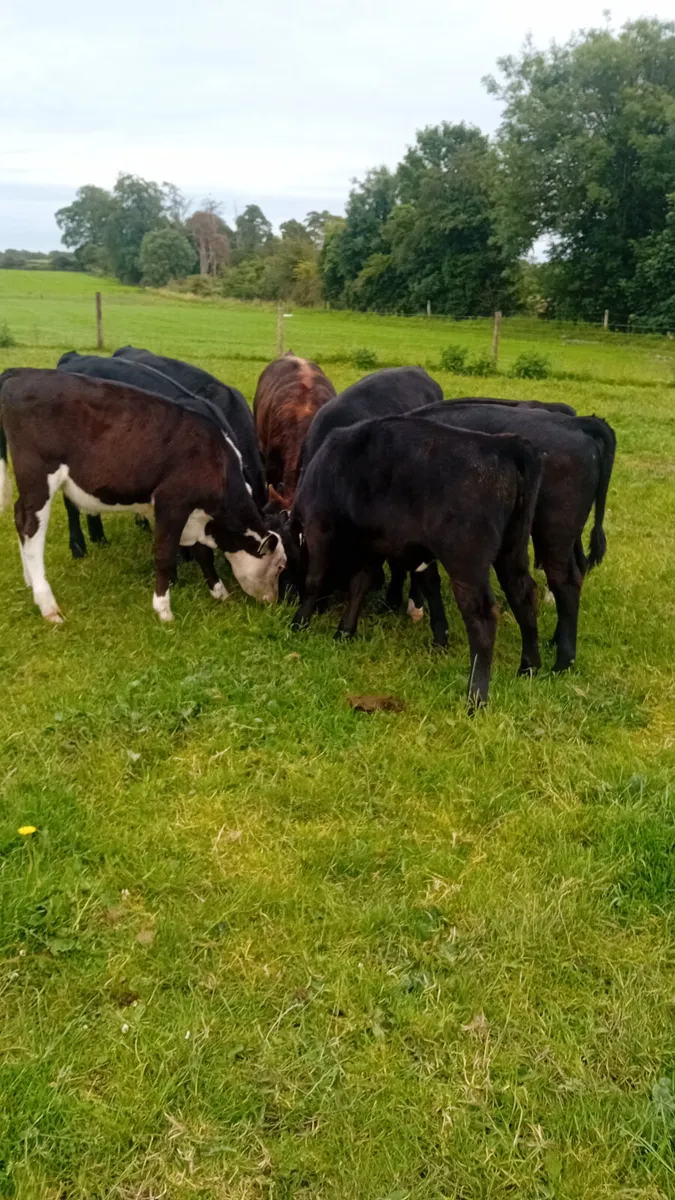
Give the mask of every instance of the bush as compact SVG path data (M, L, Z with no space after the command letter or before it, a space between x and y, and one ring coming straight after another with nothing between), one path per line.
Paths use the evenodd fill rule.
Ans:
M466 363L468 354L468 350L465 346L449 345L441 352L440 359L440 365L442 369L454 374L466 374Z
M0 348L4 349L9 348L17 347L17 342L6 321L0 325Z
M144 284L157 288L166 286L170 279L184 277L192 272L196 264L196 254L192 244L176 227L168 226L151 230L145 234L141 243L139 257Z
M362 370L371 370L376 368L378 364L377 354L369 348L361 347L353 350L351 356L351 360L355 366Z
M546 379L550 374L550 359L535 352L528 352L519 356L515 362L510 372L511 377L516 378L541 380Z
M479 356L466 365L464 374L483 377L497 374L497 369L492 358L488 356Z

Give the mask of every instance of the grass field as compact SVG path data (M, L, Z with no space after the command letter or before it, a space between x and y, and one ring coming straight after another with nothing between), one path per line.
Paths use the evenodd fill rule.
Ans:
M68 556L63 509L57 504L47 548L48 577L68 619L63 628L45 628L23 585L10 513L0 517L2 692L0 716L0 1196L34 1200L300 1200L398 1200L527 1198L653 1200L675 1196L675 997L673 907L675 876L675 400L672 343L506 323L503 356L536 343L560 370L592 374L595 381L470 380L439 375L448 395L489 394L566 400L613 423L619 448L606 523L609 555L583 591L578 668L560 679L545 669L535 681L516 680L519 640L511 616L500 618L489 709L470 720L463 705L469 653L457 613L449 601L450 654L432 656L428 627L367 613L353 645L334 645L335 612L317 619L307 634L291 636L289 609L264 610L238 592L217 606L190 565L173 594L174 628L160 627L150 608L153 574L149 540L127 518L106 520L110 543L76 564ZM21 344L0 354L0 370L11 364L52 366L62 349L93 345L93 290L103 287L107 347L129 341L195 360L252 395L258 372L273 353L276 315L269 309L147 296L89 278L0 272L0 312ZM359 377L348 358L354 346L371 347L383 362L432 362L450 340L487 350L490 326L341 315L297 312L288 322L287 343L325 362L338 387ZM355 714L345 695L379 690L404 699L404 713ZM540 633L551 636L554 612L543 607Z

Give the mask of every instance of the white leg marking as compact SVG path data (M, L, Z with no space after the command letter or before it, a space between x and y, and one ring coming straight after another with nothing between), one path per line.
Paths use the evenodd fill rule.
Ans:
M173 616L170 603L170 593L169 588L163 596L159 596L153 593L153 608L161 620L167 622L173 621Z
M223 582L219 580L210 591L210 593L215 600L225 600L228 598L229 594Z
M7 463L4 459L0 459L0 511L9 506L12 499L12 488L11 481L8 470Z
M417 608L413 600L409 598L407 609L408 614L414 623L417 623L423 620L424 614L424 607Z
M422 562L415 570L416 573L421 573L427 569L430 564L426 563L427 562Z
M23 573L24 580L26 587L31 587L31 580L28 574L25 562L23 548L23 544L21 539L19 536L18 541L20 554Z
M24 568L24 576L32 589L35 602L45 619L54 623L62 623L63 619L45 574L44 561L44 551L51 506L51 498L36 515L39 527L33 536L25 539L22 548L22 557Z

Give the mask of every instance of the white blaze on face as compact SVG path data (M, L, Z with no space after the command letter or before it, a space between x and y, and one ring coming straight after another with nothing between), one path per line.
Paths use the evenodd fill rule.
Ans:
M286 555L280 538L276 534L277 544L275 549L258 557L245 551L228 552L226 556L238 581L245 592L263 603L275 603L278 598L278 587L279 577L286 564Z

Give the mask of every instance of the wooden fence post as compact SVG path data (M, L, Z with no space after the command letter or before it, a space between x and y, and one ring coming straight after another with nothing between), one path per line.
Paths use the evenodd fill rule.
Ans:
M432 301L428 300L427 301L426 307L427 317L431 317L431 302Z
M609 331L609 311L607 308L604 312L604 316L603 325L605 331Z
M102 306L102 297L100 292L96 292L95 301L96 299L96 313L97 335L97 347L100 351L103 347Z
M283 356L284 335L283 320L283 307L281 301L278 302L277 317L277 356L279 357Z
M499 347L500 329L502 317L501 311L496 311L494 314L492 351L492 359L495 366L496 367L498 360Z

